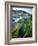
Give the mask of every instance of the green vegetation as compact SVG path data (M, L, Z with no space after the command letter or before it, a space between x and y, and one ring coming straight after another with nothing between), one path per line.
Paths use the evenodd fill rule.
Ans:
M20 19L17 23L14 30L15 31L11 30L13 31L12 34L12 38L21 38L32 37L32 17L31 15L30 19L25 20L24 18Z

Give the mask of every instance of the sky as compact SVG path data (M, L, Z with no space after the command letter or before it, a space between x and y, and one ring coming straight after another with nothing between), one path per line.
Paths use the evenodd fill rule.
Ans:
M13 7L12 10L22 10L27 12L31 14L32 14L32 8L23 8Z

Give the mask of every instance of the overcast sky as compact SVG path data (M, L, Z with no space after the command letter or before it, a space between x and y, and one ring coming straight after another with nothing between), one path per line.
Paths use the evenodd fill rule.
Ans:
M32 8L21 8L13 7L12 10L22 10L27 12L31 14L32 14Z

